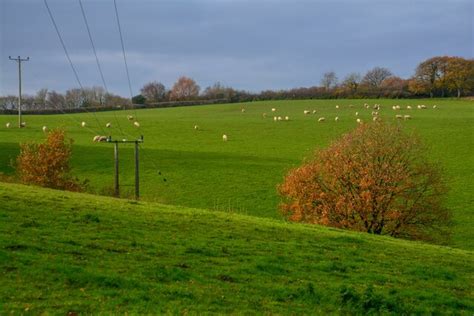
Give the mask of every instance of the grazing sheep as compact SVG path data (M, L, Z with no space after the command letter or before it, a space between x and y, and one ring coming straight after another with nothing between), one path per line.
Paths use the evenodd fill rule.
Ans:
M335 122L338 122L339 118L339 117L336 116L335 118Z
M374 122L378 120L378 117L376 116L375 115L372 119Z
M112 126L110 122L106 124L106 128L110 128Z
M245 111L245 108L242 108L241 111L243 113L245 113L246 109Z
M222 138L224 142L227 142L228 140L228 136L225 134L223 134Z
M316 110L313 110L312 113L315 114L316 112Z
M281 121L282 119L282 117L280 116L278 116L278 121Z
M271 110L272 112L276 112L276 108L272 108Z
M135 127L140 127L140 123L137 121L136 121L133 123Z
M356 120L358 124L362 124L362 120L359 118Z
M6 124L6 128L10 128L11 124L9 122L7 123Z
M194 129L197 130L199 130L199 126L198 125L194 125Z
M364 105L366 109L369 109L370 105L369 107L369 104L365 103Z
M48 129L47 126L43 126L42 129L43 132L47 132Z
M404 117L404 120L410 120L411 118L411 116L409 115L404 115L403 119Z
M408 104L406 108L409 110L412 110L412 107L409 105Z
M339 105L334 106L337 108L335 109L339 109Z
M436 109L437 107L437 105L433 105L433 109Z
M402 119L403 117L403 115L396 115L396 117L395 115L396 119Z
M398 105L396 105L391 107L393 108L391 109L396 110L400 110L400 106Z
M377 116L378 115L378 111L372 111L371 115L372 113L372 116Z
M130 121L133 121L134 119L135 118L131 115L127 115L127 119Z
M304 114L306 115L312 113L308 110L304 110Z
M273 119L275 120L273 121L277 121L277 117L275 115Z
M425 109L428 108L424 105L418 105L417 108L420 109Z
M375 104L373 107L373 109L378 111L379 109L380 111L380 105L379 104Z
M324 122L325 121L325 117L320 117L318 120L318 122Z
M106 136L102 136L98 135L93 138L93 142L103 142L107 141L107 137Z
M288 121L289 121L289 116L285 116L285 120Z
M264 113L262 114L263 118L266 118L268 116L266 115L268 114Z
M355 112L355 115L358 116L360 114L357 112Z
M21 122L20 127L26 127L26 122Z
M81 124L82 127L85 127L87 125L85 121L84 120Z

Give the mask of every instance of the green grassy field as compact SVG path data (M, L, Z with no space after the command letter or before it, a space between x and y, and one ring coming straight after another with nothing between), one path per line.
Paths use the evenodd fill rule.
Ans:
M371 120L371 111L362 106L365 102L382 104L381 117L393 121L396 113L390 107L395 104L414 106L413 110L401 110L400 114L410 114L413 119L401 123L416 130L430 147L431 157L445 169L451 191L446 202L456 215L452 246L474 250L474 214L472 193L474 189L472 178L474 171L473 121L474 117L474 101L447 99L442 100L319 100L256 102L251 103L142 110L87 114L38 116L26 116L27 129L4 128L6 122L15 122L15 116L0 116L0 172L10 174L14 171L8 164L17 155L19 142L44 138L41 127L46 124L49 128L64 127L75 141L73 164L75 172L79 177L89 179L91 183L91 192L110 193L113 181L113 149L111 144L94 144L91 140L95 134L108 133L122 139L115 117L126 133L136 136L143 133L145 140L141 157L142 193L143 199L167 204L243 213L264 217L279 219L276 185L281 182L288 169L301 163L302 159L311 155L314 149L326 146L333 140L356 126L356 110L363 121ZM133 152L131 146L121 146L121 176L124 194L129 196L133 189ZM273 122L272 106L278 110L275 115L291 117L289 122ZM125 116L130 114L136 115L141 125L140 130L135 129ZM108 121L115 127L105 132L101 131ZM416 104L427 104L428 110L416 110ZM92 130L80 128L80 121L86 121ZM317 110L317 114L303 115L304 109ZM317 119L322 116L326 117L326 122L317 124ZM221 140L225 132L230 140L226 143ZM199 132L193 129L196 123L200 128ZM339 123L334 122L335 115L339 116ZM438 104L438 109L432 109L432 104ZM268 114L267 118L261 117L264 112ZM245 113L240 112L242 107L246 109ZM336 103L340 105L340 109L335 108Z
M288 223L282 221L238 214L177 207L147 202L141 202L0 183L0 314L122 314L166 313L179 314L227 313L252 314L459 314L474 314L473 280L474 254L470 251L314 226Z

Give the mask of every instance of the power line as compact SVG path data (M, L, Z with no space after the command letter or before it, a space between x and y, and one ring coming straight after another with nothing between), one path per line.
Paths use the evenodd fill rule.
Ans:
M81 11L86 27L89 38L93 52L95 56L97 67L103 84L107 95L110 95L100 63L92 36L88 21L85 12L82 2L82 0L79 0L79 4L81 9ZM114 110L114 117L117 124L117 126L123 137L124 133L122 129L116 114Z
M80 80L77 72L71 59L63 39L60 32L53 15L47 1L48 0L44 0L44 3L47 10L52 23L55 29L66 56L73 71L76 80L83 94L85 97L84 88ZM102 133L106 135L105 131L101 125L95 113L94 112L94 116ZM88 113L87 109L86 110Z
M130 97L133 105L132 97L133 99L133 94L132 90L131 83L128 66L126 56L123 38L121 27L120 19L119 17L117 5L116 0L114 0L114 5L117 22L120 37L122 50L123 56L126 72L128 83L130 95Z

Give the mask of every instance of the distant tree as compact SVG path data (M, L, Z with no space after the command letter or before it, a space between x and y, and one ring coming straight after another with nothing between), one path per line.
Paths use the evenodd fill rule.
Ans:
M64 130L53 130L47 134L47 138L45 142L40 144L32 143L22 143L20 146L20 153L16 160L17 164L17 173L23 183L37 185L50 188L74 191L82 191L86 183L81 183L71 175L71 168L69 163L72 152L72 139L66 139Z
M9 95L5 96L0 97L0 107L5 110L11 110L16 108L17 106L17 96Z
M360 125L356 130L345 135L326 149L316 152L314 159L289 172L279 190L284 199L281 208L289 220L324 225L353 230L404 238L443 241L449 232L450 212L443 207L442 201L445 194L445 187L438 166L431 162L418 137L403 132L401 125L392 125L381 122Z
M47 94L47 107L53 109L64 109L65 107L65 96L60 93L53 90L54 91L49 91Z
M166 94L166 90L165 86L161 83L154 81L144 85L140 91L142 95L146 98L146 102L150 103L155 102L163 101L165 98Z
M66 107L72 109L79 108L83 106L85 101L85 97L81 89L80 89L74 88L76 89L70 89L66 91L65 97Z
M235 90L229 87L222 85L219 81L212 86L210 86L205 89L203 93L203 97L207 99L232 99L235 94Z
M441 79L444 77L444 72L446 61L446 57L433 57L422 62L418 65L416 69L415 74L412 79L410 85L410 91L416 94L426 94L433 98L436 91L436 89L440 87L440 82L445 81Z
M335 72L334 71L330 71L323 74L323 76L321 80L321 86L325 88L327 90L329 90L336 87L337 83L338 80Z
M395 98L403 97L408 95L408 81L401 78L399 77L394 76L386 78L381 84L380 87L382 92L382 96L386 97Z
M184 77L180 77L171 90L170 97L171 100L190 100L194 99L198 97L200 88L194 80L190 78L182 76Z
M48 93L48 89L46 88L42 88L36 92L34 99L34 102L36 106L38 109L42 109L46 108L47 102Z
M463 58L457 57L450 57L447 61L446 73L445 74L446 86L449 90L454 91L458 99L462 95L464 91L474 91L474 59L467 60Z
M132 99L132 103L135 104L145 104L146 100L146 98L142 95L141 94L134 96Z
M344 78L343 82L343 86L344 86L350 90L352 94L355 94L357 91L362 79L361 80L361 75L358 73L350 73Z
M372 88L379 88L383 81L392 75L391 71L389 69L381 67L375 67L367 72L364 77L363 76L362 82Z
M112 93L108 93L107 95L106 93L104 105L108 107L118 107L123 108L131 105L130 99L119 96Z

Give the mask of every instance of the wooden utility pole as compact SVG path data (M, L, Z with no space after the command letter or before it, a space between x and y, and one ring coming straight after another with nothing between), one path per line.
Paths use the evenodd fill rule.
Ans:
M9 55L9 59L18 63L18 70L19 86L18 105L18 126L19 128L23 127L21 115L21 102L22 88L21 63L24 61L29 61L29 57L25 58L27 59L22 59L19 55L17 58L13 58L10 56Z
M111 136L107 138L107 142L114 143L114 175L115 173L114 180L114 193L116 197L120 197L119 171L119 146L118 148L119 143L135 143L134 149L135 163L135 199L138 200L140 195L139 192L139 144L143 142L143 135L139 139L135 140L125 140L127 139L119 140L113 140Z

